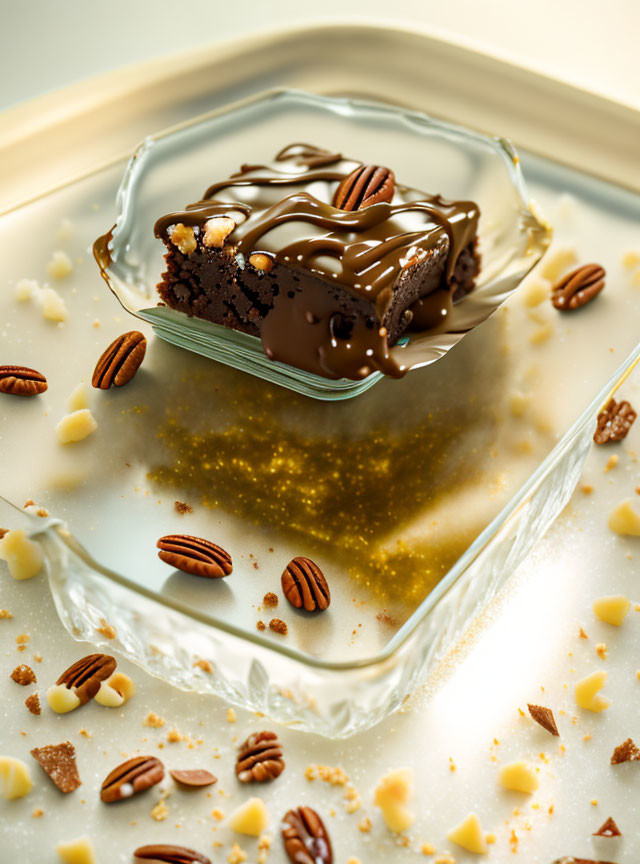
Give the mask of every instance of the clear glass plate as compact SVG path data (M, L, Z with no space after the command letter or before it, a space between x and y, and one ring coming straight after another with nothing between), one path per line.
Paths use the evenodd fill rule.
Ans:
M441 192L445 197L476 200L480 207L479 238L483 266L475 290L453 307L448 332L436 335L414 334L394 349L413 370L429 364L446 354L475 322L483 321L504 301L541 257L550 240L550 229L532 212L517 156L509 140L491 138L413 112L363 101L331 98L291 90L271 92L145 139L130 159L117 198L118 213L115 228L96 242L96 254L107 282L127 311L150 323L157 335L169 342L303 394L325 400L342 400L361 394L383 377L378 371L361 381L327 379L266 358L259 339L157 304L155 288L163 268L163 245L154 237L153 226L159 216L199 199L209 184L238 170L240 162L258 164L274 157L281 148L301 138L357 159L392 166L403 183L428 192Z

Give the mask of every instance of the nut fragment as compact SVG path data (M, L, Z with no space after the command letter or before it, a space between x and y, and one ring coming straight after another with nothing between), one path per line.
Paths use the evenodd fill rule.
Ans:
M525 793L530 794L537 790L539 786L539 779L535 769L523 761L516 761L502 766L499 773L499 782L501 786L508 789Z
M136 794L143 792L160 782L164 776L164 765L154 756L139 756L126 761L112 770L103 782L100 795L101 800L106 803L112 803L129 798Z
M169 772L172 778L181 785L189 787L198 788L209 786L217 783L217 778L210 772L204 769L188 769L180 770L174 769Z
M12 800L26 796L30 791L33 785L27 765L19 759L13 757L0 755L0 794L4 799Z
M108 389L112 386L120 387L125 385L134 377L144 358L146 352L147 340L140 331L130 331L123 334L113 341L102 354L97 363L92 378L92 386L97 389Z
M559 736L559 734L552 710L542 706L528 704L528 709L531 716L534 721L551 734L555 736Z
M205 230L203 240L204 245L208 247L222 248L227 238L233 231L236 227L236 222L229 216L219 216L209 219L205 224Z
M39 697L37 693L33 693L25 699L25 704L29 711L34 715L41 715L41 709Z
M27 664L21 664L14 669L10 676L13 681L23 686L27 686L36 682L36 676L33 670Z
M132 680L126 674L116 671L107 679L101 682L100 687L94 698L97 703L107 707L119 707L129 700L135 694L135 686Z
M623 595L612 595L598 598L593 601L592 607L595 615L604 622L614 626L621 626L627 614L631 608L631 601Z
M281 745L275 732L263 731L250 735L240 748L236 765L236 775L241 782L263 782L275 780L284 770L285 765Z
M249 256L249 263L257 270L264 272L269 272L274 267L274 262L271 257L263 253L254 253Z
M629 761L640 761L640 748L637 747L631 738L628 738L625 742L615 748L610 761L612 765L620 764Z
M208 540L188 535L168 535L158 540L157 546L160 551L158 555L161 560L177 569L190 574L210 578L221 578L232 573L232 558L225 550Z
M179 250L183 255L189 255L193 253L197 247L197 242L194 230L191 226L187 226L182 223L178 223L170 230L170 237L171 241Z
M309 807L303 806L287 812L282 822L282 835L287 856L292 864L332 864L333 860L332 847L328 833L321 818L316 811Z
M605 837L609 838L622 836L622 834L613 818L609 817L597 831L593 833L593 836Z
M27 367L5 365L0 367L0 392L10 395L30 397L44 393L48 387L46 378L41 373Z
M623 440L627 435L637 415L628 401L622 401L618 403L612 398L600 412L597 419L597 427L593 437L596 444L600 445Z
M78 788L81 784L76 762L75 747L68 741L58 745L49 745L31 750L31 755L35 758L52 781L63 793L67 794Z
M307 612L322 611L329 607L331 599L329 587L323 573L315 562L305 557L296 557L288 564L281 577L282 589L288 601L297 609L304 608Z
M211 864L211 860L204 855L194 850L180 846L164 844L153 844L139 847L134 852L134 857L139 860L157 862L161 862L161 864Z
M580 266L563 277L555 284L551 296L553 306L560 311L575 310L587 304L605 287L605 271L599 264L588 264Z
M334 197L333 204L336 208L347 211L353 211L383 202L391 203L395 188L395 180L394 173L386 167L373 165L360 165L340 183Z

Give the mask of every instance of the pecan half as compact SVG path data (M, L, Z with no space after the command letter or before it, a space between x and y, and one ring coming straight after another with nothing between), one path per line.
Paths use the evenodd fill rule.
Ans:
M316 563L305 557L296 557L288 564L281 577L282 589L288 601L297 609L304 608L307 612L323 611L331 604L330 591L326 578Z
M332 864L333 860L332 848L329 836L320 816L310 807L303 806L293 810L289 810L284 817L282 827L282 835L287 856L292 864Z
M46 377L35 370L26 367L5 365L0 367L0 392L10 395L28 397L38 395L45 392L48 387Z
M347 211L353 211L383 202L391 202L395 188L395 180L394 173L386 167L373 165L361 165L345 178L341 182L334 196L333 204L336 208Z
M100 688L101 682L111 676L115 670L117 664L115 658L106 654L97 653L86 656L69 667L59 678L56 682L56 686L61 685L74 692L81 704L85 704L93 698Z
M242 782L264 782L276 779L282 772L285 766L281 745L275 732L263 731L251 735L240 747L236 765L236 772L238 779Z
M210 859L204 855L194 850L184 847L165 844L154 844L139 847L134 852L134 857L141 860L147 861L162 862L162 864L211 864Z
M596 431L593 438L597 445L624 440L637 416L637 414L628 401L622 401L618 403L612 398L598 415Z
M111 343L98 360L92 378L92 386L97 389L108 389L112 386L121 387L128 383L135 375L145 356L147 342L143 334L138 331L130 331L120 336Z
M599 264L587 264L579 267L562 277L553 288L551 295L552 304L556 309L564 311L577 309L587 304L605 287L605 270Z
M182 785L195 788L208 786L216 783L217 779L212 773L204 769L186 769L182 770L174 769L169 772L172 778L177 782Z
M112 803L129 798L136 794L143 792L160 782L164 776L164 765L154 756L141 756L129 759L111 771L102 784L100 795L101 800L106 803Z
M231 556L224 549L205 539L187 535L167 535L157 540L158 555L161 560L177 569L190 574L210 578L221 578L230 574L233 568Z

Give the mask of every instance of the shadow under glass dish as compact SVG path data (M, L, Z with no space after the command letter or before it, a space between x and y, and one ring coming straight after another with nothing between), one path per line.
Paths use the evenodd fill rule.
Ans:
M549 242L550 230L532 212L515 151L506 139L491 138L412 112L362 101L322 97L297 91L275 91L146 139L131 158L117 196L118 216L114 230L96 242L96 253L105 279L127 311L150 323L158 336L174 344L308 396L324 400L342 400L364 393L384 376L378 371L360 381L328 379L266 358L259 338L163 306L151 305L163 266L164 246L153 234L156 218L199 199L208 184L238 171L240 161L255 165L273 158L284 146L303 137L315 145L341 151L346 156L393 167L401 183L452 199L472 199L480 206L479 242L483 265L474 291L452 307L447 333L415 334L401 340L391 353L401 352L402 362L415 370L444 356L467 332L497 309L540 258Z

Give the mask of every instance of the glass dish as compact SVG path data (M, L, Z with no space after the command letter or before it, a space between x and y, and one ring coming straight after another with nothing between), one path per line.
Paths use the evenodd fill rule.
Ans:
M531 209L517 156L509 140L489 137L406 110L358 100L323 97L293 90L280 90L263 95L147 138L136 150L127 167L117 198L117 221L113 230L96 241L95 252L105 279L126 310L151 324L156 334L171 343L311 397L326 400L348 399L365 392L384 376L379 371L360 381L327 379L266 358L260 339L156 304L155 286L162 271L163 246L153 235L154 221L162 214L200 198L205 187L237 170L240 161L255 164L272 157L282 147L300 138L300 128L309 142L339 150L349 157L395 166L402 141L402 168L395 170L404 183L427 191L441 191L446 197L476 200L481 212L479 231L482 268L475 290L454 307L448 332L436 335L414 334L392 350L402 353L403 361L416 370L439 359L464 336L469 327L492 314L542 256L550 240L550 230ZM365 129L370 131L367 142L356 147L353 139Z
M295 649L267 642L258 634L253 635L221 618L202 612L177 599L165 597L98 563L58 519L37 517L0 498L0 522L23 528L42 545L55 604L63 623L75 637L117 649L149 671L183 689L215 693L237 705L259 712L286 724L330 737L345 737L372 726L400 707L413 689L452 648L484 608L496 597L524 557L567 503L577 483L591 442L597 414L640 360L640 344L549 455L519 493L473 543L377 656L348 662L327 661ZM95 635L106 622L117 622L116 637L100 640Z

